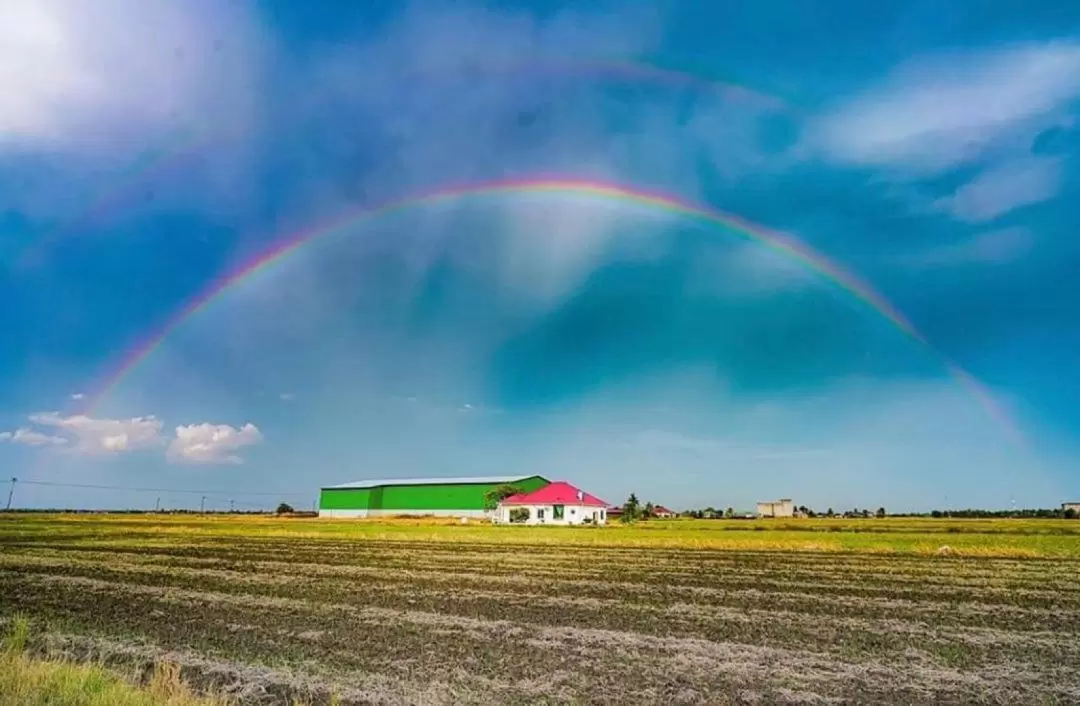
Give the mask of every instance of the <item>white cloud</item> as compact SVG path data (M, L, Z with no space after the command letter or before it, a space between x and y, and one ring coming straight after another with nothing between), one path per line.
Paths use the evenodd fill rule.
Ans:
M74 438L74 444L70 447L72 451L85 454L126 452L152 447L161 443L162 422L152 416L123 419L99 419L81 415L63 416L54 412L49 412L31 415L28 420L40 426L54 428L67 434Z
M0 124L0 142L29 146L88 144L108 145L118 134L196 124L202 130L220 120L230 122L246 114L250 94L249 33L237 10L201 4L214 12L197 13L192 3L165 3L134 0L102 0L90 4L74 0L6 0L0 4Z
M902 264L914 269L975 264L1000 264L1015 260L1025 255L1032 247L1034 239L1032 233L1024 228L1008 228L982 233L960 243L934 247L902 259Z
M176 437L170 444L167 451L167 456L170 461L178 463L207 464L241 464L244 460L234 453L244 447L262 442L262 435L255 425L248 423L239 428L224 424L217 425L206 423L176 427Z
M63 445L67 443L67 439L56 436L52 436L38 432L28 428L20 428L12 432L0 432L0 442L4 442L34 446L50 446Z
M86 397L84 393L74 393L70 395L71 400L77 400L75 401L82 400Z
M286 402L295 400L295 394L288 392L284 392L279 395L281 400Z
M812 133L812 145L836 161L867 165L889 165L935 171L973 159L999 143L1015 138L1027 145L1036 131L1063 117L1056 114L1080 94L1080 44L1073 42L1050 42L962 56L944 56L901 66L882 86L860 96L820 119Z
M1062 166L1059 160L1027 158L1009 162L987 170L957 190L953 196L939 201L936 205L949 211L958 219L969 222L983 222L992 220L1017 208L1047 200L1058 193L1062 180Z

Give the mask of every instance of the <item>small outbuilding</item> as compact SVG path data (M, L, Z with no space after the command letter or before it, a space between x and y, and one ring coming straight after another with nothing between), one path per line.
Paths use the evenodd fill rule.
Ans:
M782 499L775 501L757 502L757 515L761 517L790 518L794 516L794 508L792 499Z
M508 496L499 503L495 518L496 522L505 524L554 525L607 524L607 503L592 495L585 492L566 482L555 481L535 491Z

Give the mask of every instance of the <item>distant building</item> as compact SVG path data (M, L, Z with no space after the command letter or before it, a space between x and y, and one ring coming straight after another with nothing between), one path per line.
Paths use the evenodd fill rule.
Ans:
M1061 505L1063 511L1072 510L1080 514L1080 502L1066 502Z
M676 513L664 506L657 505L653 507L652 517L663 519L668 519L676 517Z
M782 499L775 501L757 502L757 514L761 517L790 518L794 516L794 508L792 499Z
M496 521L502 524L510 524L513 520L512 513L516 511L523 514L522 524L537 525L553 525L606 524L607 516L607 503L585 492L566 482L556 481L536 490L507 497L500 502L497 510Z

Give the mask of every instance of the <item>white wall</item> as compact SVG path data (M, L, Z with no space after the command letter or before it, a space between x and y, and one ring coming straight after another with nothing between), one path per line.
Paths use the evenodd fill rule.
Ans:
M491 517L490 511L480 510L397 510L378 509L374 510L362 509L319 509L319 517L338 518L354 518L408 516L460 517L482 518Z
M510 524L510 511L517 508L528 509L530 513L530 519L523 524L534 525L583 525L586 518L593 519L593 512L598 513L597 524L606 524L606 509L598 507L577 505L564 505L564 511L563 518L558 520L554 519L554 509L552 505L500 505L496 517L498 523ZM543 519L539 518L539 510L543 510Z

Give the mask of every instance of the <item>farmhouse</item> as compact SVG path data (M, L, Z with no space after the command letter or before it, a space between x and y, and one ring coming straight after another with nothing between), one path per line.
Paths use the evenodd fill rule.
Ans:
M519 522L532 525L542 524L551 525L606 524L607 516L607 503L565 482L557 481L536 490L507 497L500 502L495 519L500 523Z
M485 508L485 494L503 485L512 485L524 492L534 491L549 485L549 480L537 475L527 476L510 476L365 480L322 488L320 494L319 517L354 518L396 516L402 515L460 517L482 517L490 514Z
M661 519L670 519L676 517L676 513L672 510L661 505L657 505L653 507L652 517Z
M1067 512L1070 509L1077 513L1080 513L1080 502L1065 502L1061 504L1062 510Z
M757 502L757 514L761 517L783 517L790 518L794 516L794 509L792 499L781 499L776 501Z

